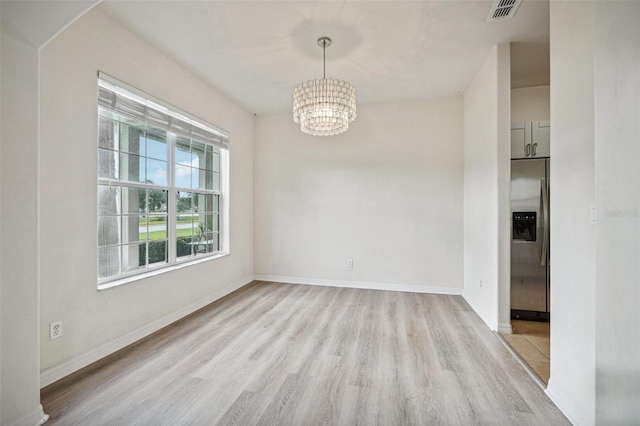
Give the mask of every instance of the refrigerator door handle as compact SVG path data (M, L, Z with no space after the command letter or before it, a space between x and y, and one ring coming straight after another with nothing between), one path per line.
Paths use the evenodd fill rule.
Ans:
M548 195L546 185L546 181L544 177L540 181L540 185L542 198L543 210L542 208L543 218L543 240L541 258L540 265L545 267L549 242L549 222Z

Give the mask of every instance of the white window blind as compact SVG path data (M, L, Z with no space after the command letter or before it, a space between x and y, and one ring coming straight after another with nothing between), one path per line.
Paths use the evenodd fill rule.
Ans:
M228 133L212 125L206 124L200 119L194 119L188 114L158 100L150 100L148 94L143 94L138 90L119 81L102 72L98 72L99 82L98 104L102 107L123 115L146 122L175 134L215 145L223 149L229 149L229 137Z

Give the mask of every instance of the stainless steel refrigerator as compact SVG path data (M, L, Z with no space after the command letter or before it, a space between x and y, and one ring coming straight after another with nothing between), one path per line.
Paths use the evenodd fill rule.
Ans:
M549 260L550 235L549 210L550 199L549 184L549 159L523 159L511 161L511 276L511 318L538 320L548 320L550 309L549 291L550 287Z

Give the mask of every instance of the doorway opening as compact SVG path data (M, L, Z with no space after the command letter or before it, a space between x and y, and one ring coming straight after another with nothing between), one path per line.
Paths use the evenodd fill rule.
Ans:
M511 321L512 329L512 334L501 334L506 341L519 356L542 381L545 385L548 384L550 373L550 322L537 321L519 320L514 319Z
M510 276L510 310L512 334L504 334L503 337L520 357L541 380L544 384L548 384L550 371L550 226L550 187L549 183L550 167L550 158L511 158L511 195L510 199L511 213ZM539 124L529 123L532 127L537 128Z

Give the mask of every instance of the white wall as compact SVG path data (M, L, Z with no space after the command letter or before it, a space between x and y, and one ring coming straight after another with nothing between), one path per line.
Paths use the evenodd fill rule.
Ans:
M255 270L257 277L293 282L452 293L460 293L462 285L462 103L459 96L411 103L371 105L359 105L357 119L346 133L330 138L308 136L301 132L288 113L258 117L256 125L255 206ZM348 258L353 259L353 270L346 267Z
M565 413L577 424L636 424L640 422L640 319L638 309L640 302L640 131L637 120L640 113L640 46L640 3L634 2L551 2L551 129L553 166L551 175L556 203L550 208L553 226L551 254L552 281L551 377L548 393ZM596 205L597 223L592 226L590 208Z
M2 83L1 158L0 172L1 194L1 242L2 264L0 272L1 288L2 341L1 366L1 424L37 424L45 419L40 402L38 375L39 368L38 327L38 186L38 137L37 133L38 105L38 54L36 49L7 35L3 35L1 70Z
M594 2L580 2L552 1L550 5L550 57L551 65L550 86L551 152L552 164L550 178L552 184L550 265L551 269L551 360L550 379L547 392L569 418L577 424L593 424L595 409L595 268L596 262L595 229L590 222L590 208L595 202L594 145L594 57L593 52L594 28Z
M40 247L41 259L41 318L40 325L41 363L45 383L148 333L203 304L251 280L253 273L253 117L221 94L127 31L98 10L93 9L41 50L41 128L40 201L41 223ZM97 291L96 191L97 70L105 72L156 97L229 131L231 135L231 194L230 199L231 255L103 291ZM63 320L64 336L52 342L48 337L48 323Z
M499 326L499 295L502 307L508 300L509 260L508 236L509 196L508 192L509 184L509 52L508 45L499 45L493 47L482 66L478 71L464 93L464 297L490 328L497 330ZM503 321L502 316L509 315L501 311L500 320L508 324L508 317Z
M640 424L640 123L640 2L606 2L595 5L595 161L597 217L596 303L595 307L596 367L596 424Z
M0 424L2 421L2 380L2 302L2 275L0 272ZM2 178L0 172L0 242L2 241ZM2 163L2 140L3 142L2 133L2 103L0 99L0 168ZM0 31L0 63L2 63L2 34ZM2 66L0 65L0 94L2 93ZM2 245L0 244L0 267L4 266L2 262ZM0 19L1 21L2 9L0 4Z
M550 118L550 86L536 86L534 87L520 88L511 90L511 122L542 121L548 121Z
M510 288L511 280L510 266L511 232L511 209L510 205L511 165L510 141L511 129L510 99L511 91L511 70L510 43L505 43L497 46L498 61L497 66L497 97L498 101L497 110L497 158L498 178L497 185L498 203L497 207L498 219L498 323L497 331L509 333L512 331L510 320L511 316Z

